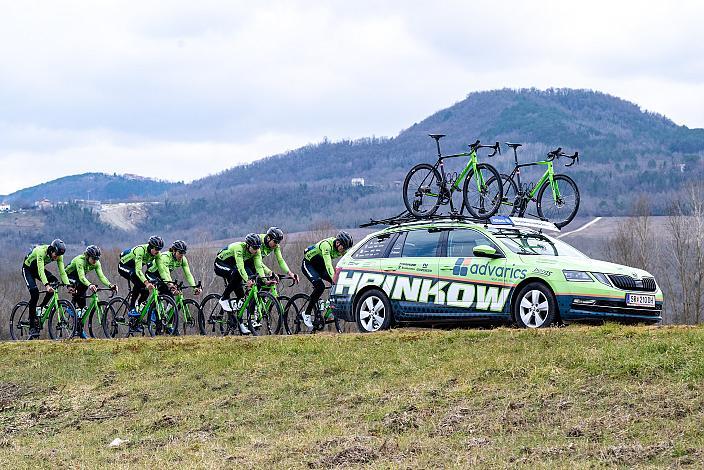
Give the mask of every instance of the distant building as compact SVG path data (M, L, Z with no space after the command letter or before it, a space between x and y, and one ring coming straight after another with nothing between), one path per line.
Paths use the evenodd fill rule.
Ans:
M81 199L77 199L73 202L80 207L86 209L90 209L96 211L100 211L102 207L101 201L95 200Z
M35 202L34 207L35 207L40 210L47 210L52 208L53 207L53 203L48 199L44 198L44 199Z
M354 186L365 186L365 179L363 178L352 178L351 181L351 185Z
M3 202L1 203L0 204L0 212L9 212L11 208L10 205L10 204Z

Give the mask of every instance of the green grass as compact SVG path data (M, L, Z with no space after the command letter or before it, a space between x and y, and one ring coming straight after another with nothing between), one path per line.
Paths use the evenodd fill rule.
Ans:
M704 328L605 327L523 331L510 329L438 331L399 330L385 334L256 338L189 338L106 341L0 343L0 460L5 468L47 467L256 468L326 468L340 466L386 468L471 467L550 468L698 466L704 457ZM117 437L128 441L116 449L107 445Z

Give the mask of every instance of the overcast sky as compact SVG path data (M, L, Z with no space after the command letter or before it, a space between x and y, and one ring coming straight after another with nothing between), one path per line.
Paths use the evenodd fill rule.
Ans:
M35 1L0 0L0 195L69 174L96 171L127 173L186 181L328 137L334 139L393 135L436 111L464 99L469 92L507 87L565 87L597 89L631 101L689 127L704 127L703 2L661 2L652 7L641 1L402 1L176 1Z

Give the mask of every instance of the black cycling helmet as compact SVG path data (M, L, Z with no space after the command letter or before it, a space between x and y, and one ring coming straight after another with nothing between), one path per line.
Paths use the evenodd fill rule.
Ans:
M254 248L260 248L262 243L261 244L261 239L259 235L254 233L250 233L245 237L245 241L248 246Z
M340 231L335 239L340 242L345 249L347 249L351 248L353 244L353 240L351 236L348 232L344 231Z
M101 256L101 251L99 247L95 245L89 245L85 250L85 254L87 257L91 257L95 259L95 260L99 260Z
M187 250L187 243L181 240L177 240L175 241L174 241L171 247L171 250L181 252L182 254L186 254Z
M151 236L149 239L148 244L150 248L154 248L158 250L162 250L164 246L164 242L162 238L158 236Z
M62 240L58 239L56 239L51 242L49 248L52 252L57 254L59 256L63 256L61 255L65 254L66 248L65 244Z
M267 231L266 235L268 236L270 240L273 240L278 243L281 243L284 237L284 234L282 230L277 227L270 227Z

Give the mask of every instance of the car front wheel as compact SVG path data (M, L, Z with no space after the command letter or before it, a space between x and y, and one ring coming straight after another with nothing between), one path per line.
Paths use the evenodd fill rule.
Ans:
M363 333L374 332L388 329L391 323L392 315L390 303L387 298L381 291L375 290L370 290L362 295L356 305L355 312L356 323L359 331Z
M557 303L554 295L544 284L535 282L526 285L520 290L514 304L514 316L517 326L524 328L540 328L547 327L555 323L557 319Z

